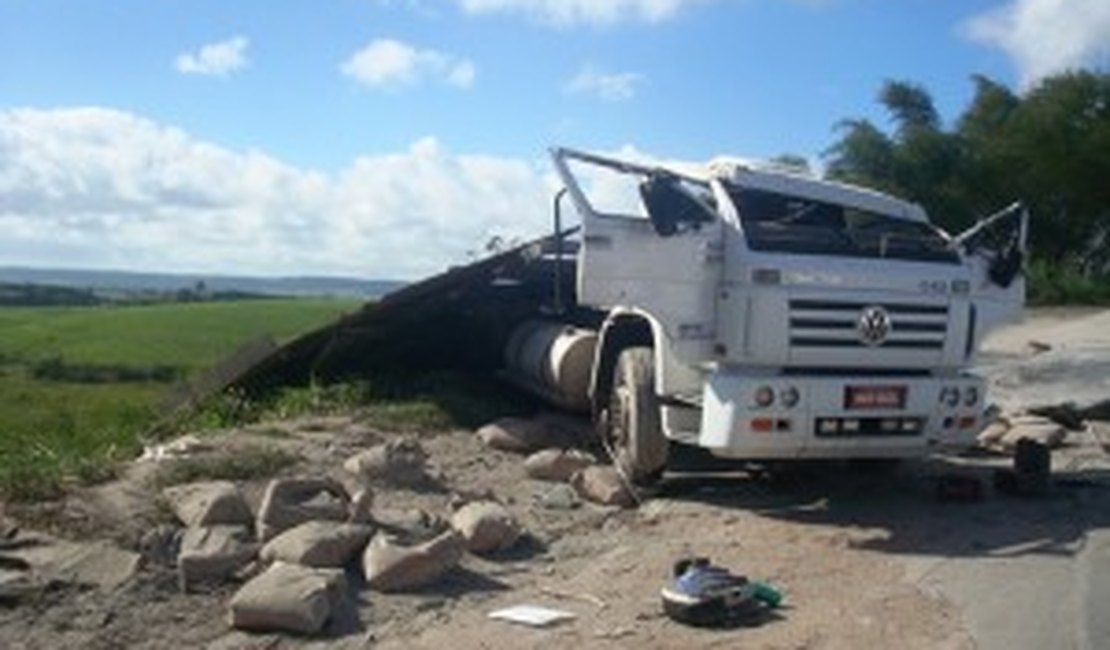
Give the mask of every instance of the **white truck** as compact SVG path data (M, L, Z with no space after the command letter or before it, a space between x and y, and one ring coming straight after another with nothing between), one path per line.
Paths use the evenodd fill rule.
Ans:
M517 326L505 350L509 377L563 406L590 411L617 464L634 481L647 484L661 476L673 445L697 446L717 458L753 460L903 458L970 446L984 423L984 380L969 371L986 331L1021 314L1025 288L1022 269L1028 214L1017 204L954 238L930 223L922 207L875 191L819 179L801 172L721 158L702 166L650 164L561 148L551 152L563 188L555 198L557 245L546 253L555 266L555 300L542 316ZM568 198L582 221L571 237L561 225L563 199Z

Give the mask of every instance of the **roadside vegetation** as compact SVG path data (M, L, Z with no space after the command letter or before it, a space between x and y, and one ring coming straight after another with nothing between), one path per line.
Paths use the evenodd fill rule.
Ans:
M390 369L367 378L333 384L283 388L270 394L249 399L231 394L219 396L189 418L189 426L199 428L223 428L274 420L281 420L310 415L354 414L359 421L374 428L398 432L415 432L462 428L475 428L501 416L526 414L535 408L532 398L516 392L494 379L447 371L416 373L398 369Z
M118 461L134 457L141 450L141 436L158 417L157 407L174 383L212 365L243 344L264 334L283 341L357 307L355 300L289 299L178 303L136 306L36 307L0 307L0 494L16 498L42 498L57 494L66 480L94 481L109 477Z

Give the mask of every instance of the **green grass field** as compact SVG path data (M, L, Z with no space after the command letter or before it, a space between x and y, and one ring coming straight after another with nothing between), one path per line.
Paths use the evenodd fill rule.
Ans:
M12 498L34 498L55 494L65 478L101 479L116 461L131 457L140 449L139 435L153 420L155 406L173 384L166 382L142 381L85 383L42 379L34 370L45 362L126 369L171 365L178 377L186 377L213 364L244 343L265 333L284 341L358 307L358 303L350 300L306 299L100 307L0 308L0 492Z

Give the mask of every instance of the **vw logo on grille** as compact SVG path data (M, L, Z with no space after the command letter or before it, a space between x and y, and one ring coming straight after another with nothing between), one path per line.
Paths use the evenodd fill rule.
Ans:
M857 333L860 339L864 344L872 347L881 345L891 331L892 324L888 312L880 306L866 306L861 313L857 325Z

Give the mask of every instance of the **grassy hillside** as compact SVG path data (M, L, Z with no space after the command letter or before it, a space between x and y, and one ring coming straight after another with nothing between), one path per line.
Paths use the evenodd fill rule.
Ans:
M162 373L149 373L147 369L169 369L173 377L185 377L216 362L242 344L264 333L285 340L357 307L354 301L317 299L152 305L131 307L0 308L0 490L10 496L39 497L55 490L64 476L93 478L107 470L113 460L129 457L139 450L138 434L153 418L152 408L171 386ZM120 377L162 377L161 382L148 379L116 381Z

